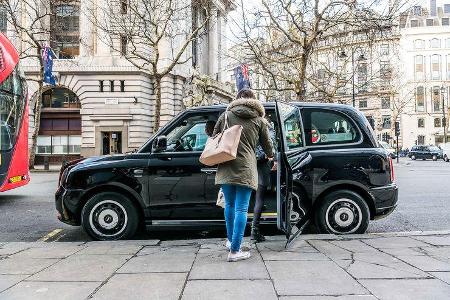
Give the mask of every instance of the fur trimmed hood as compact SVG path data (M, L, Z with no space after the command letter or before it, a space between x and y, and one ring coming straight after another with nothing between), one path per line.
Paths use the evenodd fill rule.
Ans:
M232 112L239 117L244 118L251 119L249 118L264 117L265 115L265 110L263 106L259 100L248 98L240 98L231 102L228 106L228 110Z

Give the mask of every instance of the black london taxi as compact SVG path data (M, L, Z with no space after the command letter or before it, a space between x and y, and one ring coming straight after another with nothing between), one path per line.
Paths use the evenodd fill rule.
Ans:
M272 184L267 188L266 209L263 214L263 222L275 224L291 239L298 234L307 222L314 221L321 232L337 234L365 233L370 220L388 215L396 206L398 191L394 178L392 161L387 151L377 143L369 123L362 113L349 106L334 104L265 102L266 116L275 131L279 165L272 175ZM186 109L163 127L136 152L120 155L94 157L68 163L61 170L59 186L55 196L59 220L72 225L81 225L92 238L100 240L130 239L140 226L171 226L178 229L190 226L211 226L224 224L223 209L215 205L219 188L214 184L216 168L202 165L199 158L207 139L205 129L216 121L226 107L222 105ZM249 220L253 216L250 209Z

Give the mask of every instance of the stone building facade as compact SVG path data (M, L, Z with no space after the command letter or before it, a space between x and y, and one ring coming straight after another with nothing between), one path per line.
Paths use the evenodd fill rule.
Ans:
M52 8L59 23L54 20L49 21L49 43L56 55L53 70L57 80L57 86L44 86L41 122L38 140L36 162L41 164L45 156L49 157L51 162L59 162L67 159L114 153L123 153L137 149L154 133L153 125L155 106L155 93L153 77L135 67L119 52L107 45L101 35L102 31L94 27L83 11L91 9L89 1L56 1L61 5ZM161 124L163 125L185 108L185 102L192 77L199 72L209 78L211 83L208 92L211 102L227 102L232 98L228 88L221 82L224 65L222 51L226 48L224 36L228 12L233 8L233 4L227 0L212 0L212 17L201 38L190 44L183 57L187 62L178 66L168 75L162 79ZM25 58L21 64L26 76L31 79L36 79L39 70L38 63L32 58ZM32 107L37 95L38 87L37 83L29 80L29 90ZM161 49L162 59L168 58L171 50L169 45ZM13 38L20 52L25 46L24 40ZM34 113L30 108L30 133L34 127L33 119ZM193 16L186 17L186 24L191 25ZM9 28L8 34L14 38L13 31Z
M405 113L401 115L402 129L404 136L404 146L410 148L414 145L438 145L444 142L444 131L443 120L445 114L448 132L450 81L450 2L431 0L424 6L416 5L403 15L400 24L401 29L402 65L405 70L407 84L402 92L402 97L411 90L413 96ZM448 136L446 141L450 143L450 139Z

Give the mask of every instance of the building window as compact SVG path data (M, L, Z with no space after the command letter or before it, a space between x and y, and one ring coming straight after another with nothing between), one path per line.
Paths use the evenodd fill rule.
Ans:
M99 90L100 92L104 92L104 81L103 80L99 80Z
M433 110L434 112L438 112L441 110L440 106L441 102L440 91L440 87L438 86L434 86L432 89L432 100Z
M70 90L65 88L54 88L44 92L42 95L43 96L42 101L42 106L45 108L80 108L81 106L80 101L76 94Z
M424 57L421 55L416 55L415 58L415 76L416 80L419 79L423 79L424 71Z
M51 46L59 59L70 59L79 55L80 37L79 23L80 7L79 1L69 1L60 0L56 1L50 1L52 14L50 22Z
M444 13L448 14L449 12L450 14L450 4L444 4Z
M381 108L384 109L389 109L390 107L390 97L388 96L384 97L382 97L381 100Z
M441 78L440 73L440 55L432 55L431 60L431 76L433 80L438 80Z
M127 14L128 10L128 0L121 0L121 14Z
M126 54L127 56L128 40L127 36L121 35L120 40L120 47L121 55L125 56Z
M389 55L389 44L384 44L380 46L380 53L382 56L385 55Z
M441 118L434 118L434 127L436 128L441 127Z
M414 41L414 48L417 49L421 49L425 48L425 40L419 39L418 39Z
M115 84L114 80L110 80L110 91L113 92L114 92L114 90L115 86L114 86Z
M390 129L391 127L391 116L387 115L383 115L385 116L382 116L382 128L385 129Z
M418 118L418 128L423 128L425 127L425 123L424 118Z
M442 18L442 26L449 26L449 18Z
M416 6L413 6L413 15L416 16L421 16L422 12L422 7L418 5L414 5Z
M5 7L1 6L0 7L0 31L4 33L6 33L7 29L7 12Z
M121 92L125 92L125 82L126 81L122 80L120 82L120 90Z
M432 19L426 19L426 26L434 26L434 20Z
M447 62L447 71L446 69L447 73L447 79L450 79L450 55L448 55L446 56Z
M419 112L424 112L425 110L425 100L424 87L422 86L420 86L416 88L416 111Z
M418 135L417 142L418 145L424 145L425 143L425 136L423 135Z
M389 61L381 61L380 64L380 77L383 79L390 79L391 77L391 67Z
M64 135L60 136L56 135L54 136L38 136L37 141L37 154L61 154L59 155L68 154L80 154L81 150L81 136L70 136Z
M411 27L419 27L419 23L418 20L411 20Z
M383 132L382 134L382 138L381 138L383 142L389 143L389 142L391 138L389 133L387 132Z
M439 48L441 47L441 43L440 39L434 38L435 39L431 39L430 42L430 48Z
M358 90L360 92L366 92L367 90L367 76L368 72L367 67L367 62L363 61L358 64L357 69Z
M367 108L367 100L359 100L359 108Z

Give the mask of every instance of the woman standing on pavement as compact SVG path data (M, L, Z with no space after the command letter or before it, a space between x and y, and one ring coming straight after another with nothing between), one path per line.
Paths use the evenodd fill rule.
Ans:
M248 89L244 89L239 92L236 100L230 103L227 109L220 117L214 129L214 136L222 130L224 125L225 113L227 114L229 126L240 125L243 127L238 147L236 159L220 164L218 167L216 175L216 184L221 185L225 198L225 217L228 241L227 245L230 249L228 256L228 261L236 261L250 258L250 252L240 250L241 245L247 221L247 213L252 190L256 190L258 185L258 178L255 148L259 143L269 158L273 157L272 145L268 128L268 122L264 119L265 113L264 107L255 97L252 91Z

